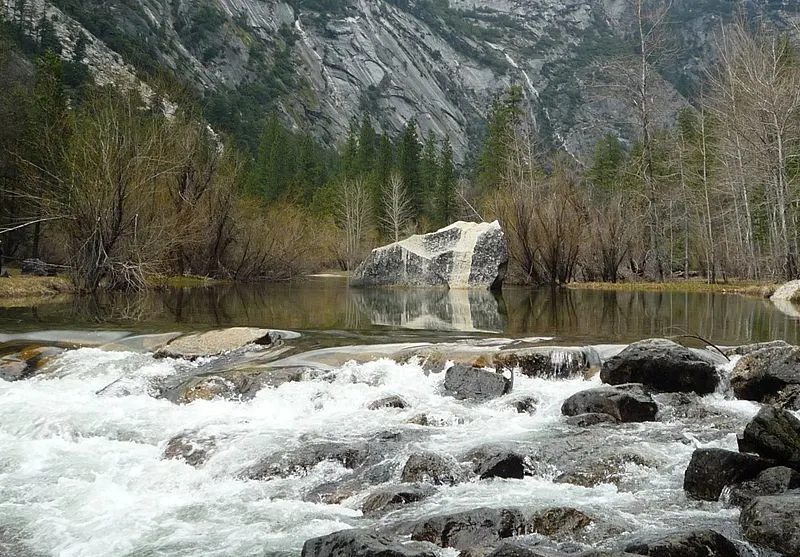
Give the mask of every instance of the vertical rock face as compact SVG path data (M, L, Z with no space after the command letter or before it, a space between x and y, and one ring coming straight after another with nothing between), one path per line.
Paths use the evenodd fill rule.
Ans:
M489 223L458 222L430 234L412 236L404 240L375 249L355 271L350 282L350 286L395 286L499 289L505 276L508 260L508 250L504 234L498 222Z

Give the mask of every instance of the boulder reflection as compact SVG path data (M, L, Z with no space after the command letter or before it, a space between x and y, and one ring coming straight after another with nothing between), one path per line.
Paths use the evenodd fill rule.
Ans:
M353 290L352 294L362 312L367 315L372 325L399 327L409 329L500 332L504 330L505 320L501 314L499 300L489 290L463 289L421 289L375 288Z

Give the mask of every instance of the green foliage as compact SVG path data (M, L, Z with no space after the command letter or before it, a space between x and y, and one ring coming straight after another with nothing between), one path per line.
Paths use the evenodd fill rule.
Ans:
M487 121L487 133L478 163L477 180L479 188L485 192L499 187L512 143L515 134L524 114L522 107L523 96L522 89L517 86L512 86L506 91L493 97Z
M610 133L596 143L592 159L592 164L588 173L588 178L593 186L606 193L612 193L619 190L622 185L624 168L626 160L626 153L617 136Z
M456 197L457 179L455 168L452 146L448 137L444 137L438 162L439 172L437 178L435 201L435 217L439 225L447 225L451 223L455 215Z
M420 163L421 147L417 134L416 122L412 120L405 125L400 141L398 152L398 169L404 186L412 200L414 217L420 216L424 209L424 195L420 173Z

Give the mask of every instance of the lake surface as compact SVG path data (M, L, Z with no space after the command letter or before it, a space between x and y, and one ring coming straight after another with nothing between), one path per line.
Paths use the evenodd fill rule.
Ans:
M697 335L722 346L782 338L791 343L800 343L799 319L780 310L769 301L728 294L665 292L643 292L506 288L498 295L485 291L463 291L388 289L348 289L345 279L319 277L295 284L273 285L223 285L210 287L174 289L135 295L109 295L96 298L74 297L43 303L34 308L0 308L0 333L49 329L121 329L140 332L183 331L243 325L304 331L320 335L373 342L406 338L445 339L449 337L499 335L514 337L546 336L561 344L624 343L655 336Z

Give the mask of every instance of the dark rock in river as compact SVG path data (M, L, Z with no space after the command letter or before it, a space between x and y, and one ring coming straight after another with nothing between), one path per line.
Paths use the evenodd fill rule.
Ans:
M695 392L699 394L713 393L716 388L719 378L714 364L708 359L703 358L687 348L667 339L647 339L630 345L619 353L603 363L600 374L603 382L615 385L629 383L640 383L650 390L665 392Z
M362 504L362 512L368 516L372 516L382 514L400 506L419 501L430 495L436 490L429 485L406 485L394 485L381 487L370 493Z
M444 394L460 400L466 400L483 401L498 397L508 393L511 389L511 381L502 374L460 364L455 364L446 371L444 385Z
M640 384L628 384L613 387L607 386L590 389L579 392L566 399L561 408L562 414L569 416L575 416L588 413L605 413L622 422L654 421L658 408L650 395L645 392Z
M410 544L402 544L387 537L370 530L362 529L350 529L307 540L304 544L300 557L437 557L434 552L416 547Z
M609 414L595 412L593 413L585 413L571 416L566 419L567 424L579 427L588 427L602 423L610 423L615 424L620 422L616 417Z
M365 463L370 454L367 443L322 442L303 446L291 452L273 455L267 457L245 471L242 476L252 479L262 480L277 477L286 477L296 474L306 473L309 469L323 461L332 461L340 463L344 468L353 469Z
M216 442L214 437L198 437L191 433L183 433L170 439L165 449L164 454L164 459L177 459L185 461L189 465L196 467L205 463L209 457L211 452L216 448Z
M698 499L713 501L717 501L724 487L738 484L755 478L763 471L775 465L773 461L753 455L743 454L716 448L701 448L694 451L684 476L684 490L690 495Z
M767 348L786 348L792 346L785 341L781 340L773 340L775 341L770 341L737 346L724 350L723 352L727 357L738 355L742 356Z
M739 522L744 536L747 540L788 556L797 557L800 553L800 490L793 490L784 494L769 496L757 497L741 511Z
M532 348L502 350L492 358L498 371L516 369L523 375L548 379L563 379L584 376L590 367L590 362L584 349L576 348L546 347L536 347Z
M519 413L536 414L537 406L539 402L535 397L527 395L518 397L513 400L508 401L509 406L513 407Z
M497 221L490 223L478 223L458 222L430 234L412 236L402 241L374 249L368 257L355 270L350 280L350 286L409 286L420 287L443 286L451 288L500 288L505 275L508 261L507 243L499 224Z
M453 460L432 452L412 453L401 471L401 481L408 483L431 483L435 485L447 484L452 485L462 480L463 472L459 465Z
M397 395L391 395L376 400L368 404L368 409L373 410L377 410L383 408L390 408L403 409L408 407L410 405L403 398Z
M568 507L560 507L545 510L537 513L531 518L531 530L536 533L546 536L558 539L569 539L574 537L587 527L593 523L593 519L584 513L576 509Z
M260 389L267 387L277 387L285 383L302 380L305 372L299 368L286 368L270 369L256 368L254 369L234 369L217 373L192 376L178 384L164 389L160 396L178 404L184 404L199 400L212 400L218 398L238 400L248 400L254 397Z
M468 453L467 458L473 462L473 472L481 479L496 478L505 478L524 479L525 471L524 457L520 455L501 448L492 446L485 446L473 450Z
M784 466L779 466L766 469L762 472L753 480L745 482L731 489L730 498L730 502L735 505L744 506L750 503L755 497L767 495L774 495L784 493L792 489L800 488L800 472Z
M781 464L800 470L800 420L794 416L791 412L771 406L764 406L745 428L743 438L744 445L763 457L772 459Z
M784 404L788 394L783 392L788 389L794 392L800 384L800 347L788 345L775 345L758 349L745 354L736 364L731 374L731 385L737 398L762 402Z
M676 533L652 542L633 544L625 548L625 552L655 557L741 557L739 550L731 541L721 534L713 530L699 530L697 531Z
M464 512L434 516L418 521L413 525L411 536L412 540L432 542L442 547L450 547L461 550L477 547L488 547L502 539L526 533L526 523L521 513L515 509L502 509L481 508Z

